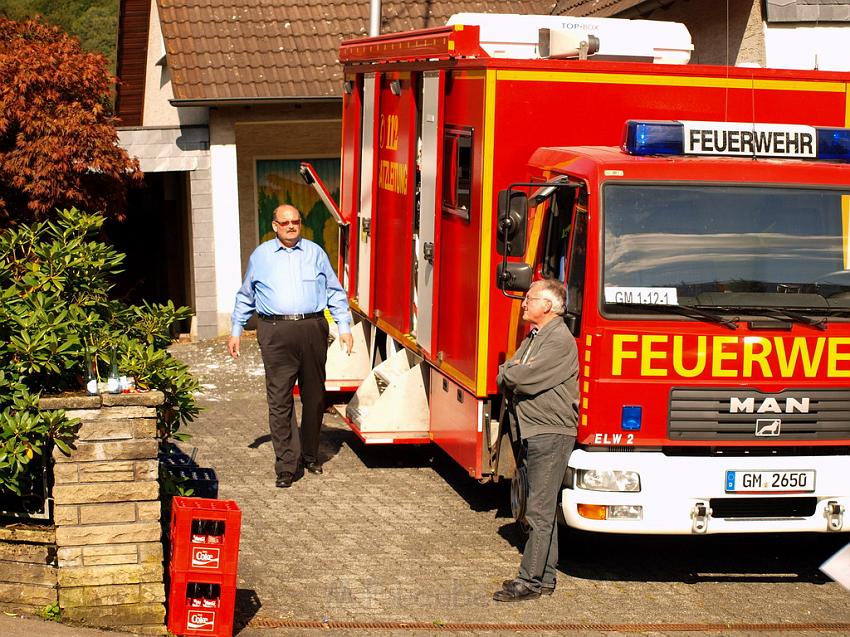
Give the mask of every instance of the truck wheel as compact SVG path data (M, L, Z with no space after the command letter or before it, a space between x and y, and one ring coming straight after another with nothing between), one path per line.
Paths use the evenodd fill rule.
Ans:
M525 518L528 494L528 485L527 472L525 466L520 466L517 470L511 482L510 499L511 497L511 511L514 518L518 523L524 532L529 528Z

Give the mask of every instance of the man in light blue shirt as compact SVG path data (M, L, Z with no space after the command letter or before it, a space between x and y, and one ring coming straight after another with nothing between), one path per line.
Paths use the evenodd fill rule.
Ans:
M239 356L241 335L245 324L255 310L258 315L257 337L265 368L270 431L275 454L276 487L289 488L303 467L315 475L324 471L318 456L319 438L324 410L325 369L329 327L323 311L328 308L339 329L340 346L350 355L353 341L350 331L350 313L346 294L332 268L327 255L321 247L301 236L301 214L293 205L280 205L273 213L272 227L276 237L258 246L251 255L243 284L237 293L228 350L234 358ZM297 379L302 403L300 435L295 419L293 388Z

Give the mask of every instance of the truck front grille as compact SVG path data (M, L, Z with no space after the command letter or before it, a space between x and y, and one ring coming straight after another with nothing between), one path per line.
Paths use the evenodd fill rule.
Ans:
M753 389L730 388L725 389L673 388L670 393L668 432L671 441L755 441L761 442L797 440L802 441L837 440L850 438L850 390L790 390L774 393L763 393ZM773 435L755 435L766 427ZM806 405L806 413L800 413L800 405ZM779 421L779 425L773 426L774 421Z
M751 498L720 498L710 499L709 504L712 511L711 516L715 518L733 519L738 518L795 518L810 517L815 513L817 502L816 497L755 497Z

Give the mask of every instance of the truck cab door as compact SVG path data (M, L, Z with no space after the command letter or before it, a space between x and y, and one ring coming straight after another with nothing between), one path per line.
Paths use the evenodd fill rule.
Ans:
M547 278L557 278L567 285L567 304L565 318L573 334L577 336L580 332L586 263L587 244L587 188L583 185L579 187L559 188L556 192L550 205L540 262L540 275Z
M587 191L585 187L581 187L576 191L575 204L572 211L572 222L570 227L564 274L567 287L567 299L565 315L565 319L573 335L577 337L581 332L581 325L587 254Z

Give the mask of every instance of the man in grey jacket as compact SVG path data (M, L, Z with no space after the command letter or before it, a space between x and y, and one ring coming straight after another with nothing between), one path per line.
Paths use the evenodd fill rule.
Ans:
M527 471L528 489L526 516L530 529L518 576L503 583L503 588L493 595L495 601L519 601L551 594L555 589L558 548L556 508L558 495L577 434L578 392L578 358L576 342L563 320L566 292L562 283L557 280L543 280L533 283L522 304L523 320L534 327L511 358L500 366L497 382L505 397L525 449L523 463Z

